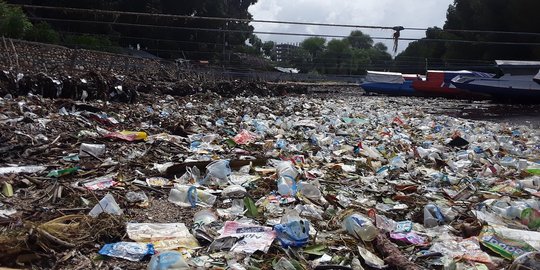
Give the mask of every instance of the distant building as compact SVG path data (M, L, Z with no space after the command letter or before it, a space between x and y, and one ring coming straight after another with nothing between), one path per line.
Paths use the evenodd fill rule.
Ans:
M276 60L278 62L287 62L292 51L299 48L300 47L296 44L279 44L275 46Z

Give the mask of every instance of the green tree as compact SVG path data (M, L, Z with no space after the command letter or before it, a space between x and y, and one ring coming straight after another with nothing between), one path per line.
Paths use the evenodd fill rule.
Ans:
M4 1L0 1L0 35L11 38L22 38L28 30L32 29L32 25L23 12L20 8L7 5Z
M326 45L326 39L319 37L310 37L301 42L300 47L309 52L313 58L315 58L321 54L326 48L325 43Z
M52 29L50 25L44 22L41 22L36 24L30 29L26 32L24 38L27 40L31 41L49 43L56 44L60 42L60 35L53 29Z
M263 43L262 48L264 55L270 58L270 60L275 61L276 61L277 55L276 57L275 49L276 43L273 41L267 41Z
M347 39L350 44L353 48L362 49L368 49L372 47L374 42L372 38L368 35L364 34L361 30L356 30L351 32Z
M254 54L259 55L262 53L263 42L262 41L260 38L253 34L249 37L249 39L248 40L251 45L252 49L253 47Z
M438 39L451 40L482 41L497 42L540 43L540 35L531 35L496 33L497 32L525 32L540 33L540 16L536 15L540 7L540 1L532 0L511 1L507 0L457 0L447 9L447 18L443 29L437 28L430 28L426 33L427 40L421 40L417 42L412 42L407 49L398 56L397 60L404 57L431 58L439 58L449 61L453 59L476 60L485 60L506 59L525 60L540 59L540 46L524 45L514 46L493 44L433 41ZM483 30L488 32L454 31L455 30Z
M377 42L379 43L376 43L373 47L378 50L383 52L387 52L388 51L388 47L383 43L381 42Z

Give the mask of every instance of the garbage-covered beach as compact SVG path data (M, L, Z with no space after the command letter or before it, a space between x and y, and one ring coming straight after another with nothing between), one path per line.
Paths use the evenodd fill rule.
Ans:
M373 97L356 94L259 93L224 96L202 89L196 93L180 96L139 92L132 102L98 99L50 99L34 93L19 96L8 94L0 99L0 265L13 268L54 269L429 269L502 269L506 267L530 267L513 269L538 269L540 244L540 149L538 129L529 125L463 119L426 109L456 101L397 97ZM111 92L122 93L122 88L112 88Z

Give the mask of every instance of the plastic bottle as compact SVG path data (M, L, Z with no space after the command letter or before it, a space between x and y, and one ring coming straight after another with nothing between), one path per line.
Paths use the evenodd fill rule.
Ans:
M349 234L357 238L359 238L366 242L373 241L379 233L378 229L374 226L370 219L363 215L356 213L345 218L342 224L342 228L346 230Z
M439 207L434 204L427 204L424 208L424 225L426 228L430 228L435 227L444 223L444 218L439 208Z
M297 191L297 188L295 180L290 178L280 177L279 177L277 181L278 193L283 196L295 196Z
M277 164L276 169L277 173L279 177L284 177L288 178L293 179L293 180L297 178L299 174L298 170L296 169L291 161L282 161Z
M175 270L192 269L185 261L181 253L177 251L165 251L158 254L153 255L148 265L147 270Z
M170 194L168 200L172 203L176 204L183 207L195 207L198 205L205 207L209 207L213 205L217 197L206 191L198 189L194 186L181 185L175 184L173 189L171 189Z

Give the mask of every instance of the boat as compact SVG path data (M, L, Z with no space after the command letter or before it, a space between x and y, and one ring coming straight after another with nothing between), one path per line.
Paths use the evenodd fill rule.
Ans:
M524 61L504 61L498 60L497 63L504 73L503 76L495 78L484 78L465 76L460 76L456 77L452 80L452 84L457 88L464 89L473 93L486 94L497 100L506 101L535 102L540 101L540 62Z
M455 77L452 82L456 87L467 90L474 93L485 94L489 95L494 99L506 101L540 101L540 78L534 78L537 76L531 75L508 76L506 75L499 78L477 78L462 76Z
M372 93L388 95L395 96L413 96L419 94L412 88L412 83L416 80L421 79L416 75L409 75L400 73L388 72L367 71L367 75L365 79L364 83L361 84L361 88L365 90L368 93Z
M426 75L426 80L417 80L412 83L412 86L415 90L428 96L440 96L444 97L467 98L473 98L477 97L479 98L482 96L476 96L468 91L457 88L452 84L452 79L458 76L476 77L483 78L491 78L495 76L494 74L464 70L455 71L429 70Z

